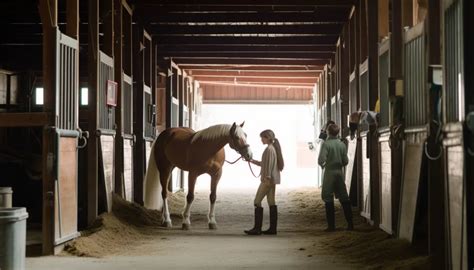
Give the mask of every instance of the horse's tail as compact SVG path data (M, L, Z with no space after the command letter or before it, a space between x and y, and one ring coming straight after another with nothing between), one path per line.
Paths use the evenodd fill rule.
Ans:
M161 210L163 204L162 199L161 193L162 189L160 182L160 176L159 171L157 167L155 156L155 145L157 141L155 139L151 147L150 155L148 163L148 167L146 171L143 188L144 188L143 195L144 193L144 207L151 209L156 209Z

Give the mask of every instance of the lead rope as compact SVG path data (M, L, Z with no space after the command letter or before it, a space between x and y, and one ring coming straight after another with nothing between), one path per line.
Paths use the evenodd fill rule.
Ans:
M249 164L252 162L248 161L249 168L252 174L255 178L259 178L261 176L261 172L257 177L255 174L252 169L251 165Z
M255 178L259 178L261 174L258 175L258 176L254 173L252 168L250 164L252 162L248 161L249 168L252 174ZM230 164L234 164L239 161L242 157L242 156L240 157L234 161L232 162L230 162L226 160L224 161Z
M242 158L242 156L240 157L236 160L234 162L230 162L226 160L224 161L230 164L234 164Z

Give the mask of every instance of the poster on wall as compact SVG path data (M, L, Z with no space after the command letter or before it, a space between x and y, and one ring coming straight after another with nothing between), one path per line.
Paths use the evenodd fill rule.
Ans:
M109 80L107 80L106 104L109 106L111 106L115 107L117 104L117 83L113 81Z

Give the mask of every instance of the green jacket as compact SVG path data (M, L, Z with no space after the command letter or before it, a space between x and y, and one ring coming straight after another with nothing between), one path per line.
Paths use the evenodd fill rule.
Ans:
M339 170L348 164L348 160L347 151L346 145L337 138L335 137L329 137L322 145L320 151L318 159L318 164L322 167L326 169L333 170Z

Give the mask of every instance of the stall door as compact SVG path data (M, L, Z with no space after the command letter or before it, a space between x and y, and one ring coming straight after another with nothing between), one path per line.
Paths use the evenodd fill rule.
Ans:
M45 212L44 219L48 219L53 222L53 231L47 237L53 237L52 241L50 240L42 241L47 245L53 245L44 248L48 250L57 246L78 236L78 157L78 145L81 134L78 129L78 42L57 30L56 35L56 63L55 70L56 74L55 99L54 113L55 117L55 126L49 129L50 149L47 160L48 166L54 176L45 181L52 181L53 183L48 184L52 191L45 190L45 196L52 199L53 210ZM47 221L42 224L49 224ZM81 140L81 144L85 141Z
M445 170L446 204L448 260L449 269L468 269L467 260L467 238L466 189L465 156L463 136L463 122L465 113L464 86L464 23L463 12L464 0L453 1L444 9L445 51L445 100L445 138L443 142L445 149Z

